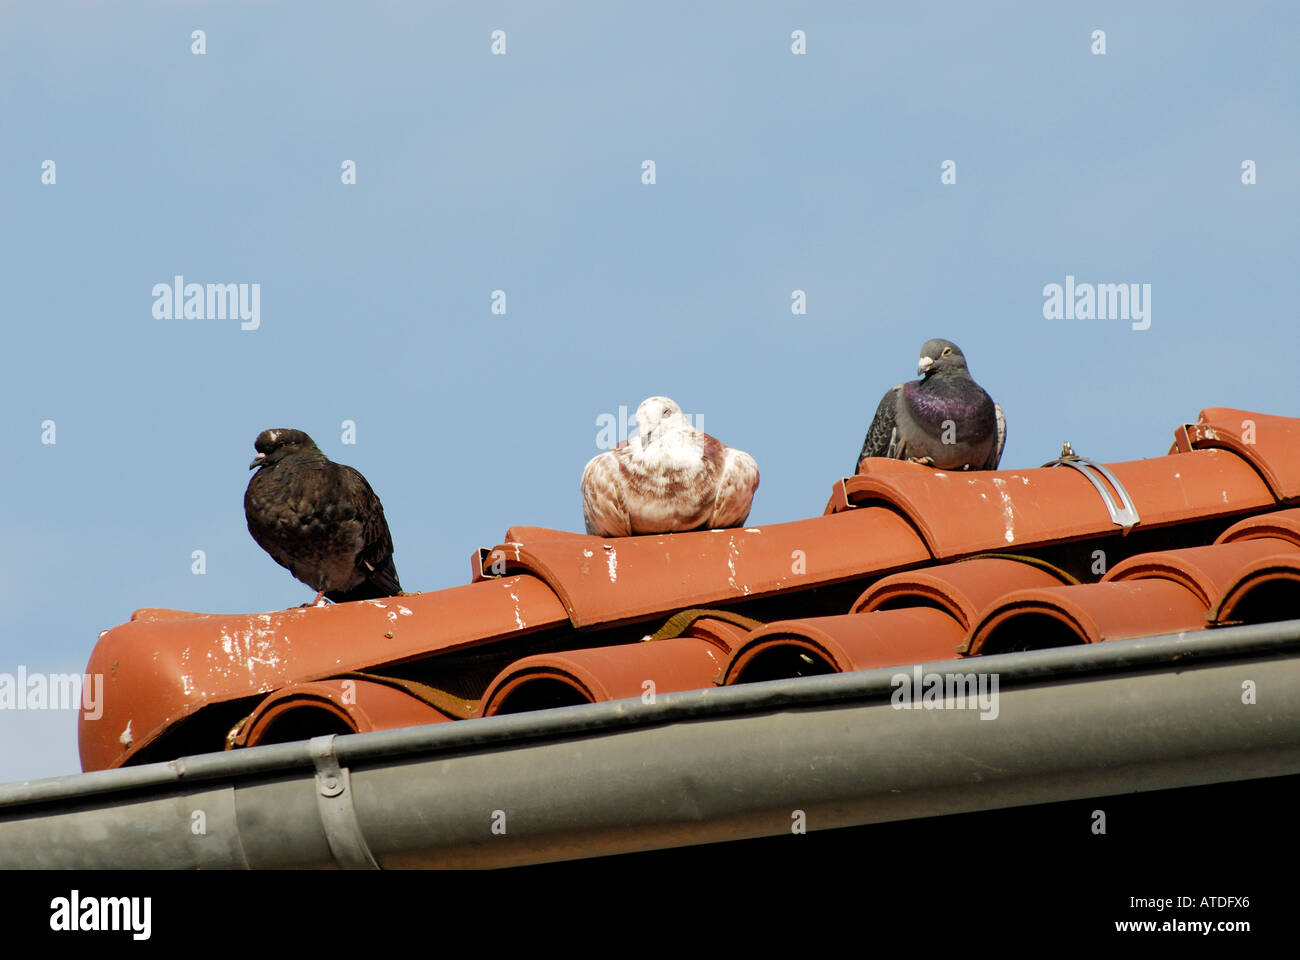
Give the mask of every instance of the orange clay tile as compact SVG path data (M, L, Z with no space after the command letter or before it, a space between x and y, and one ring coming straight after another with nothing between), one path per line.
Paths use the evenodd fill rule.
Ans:
M1229 408L1208 408L1201 411L1197 423L1185 425L1177 429L1171 453L1197 449L1219 448L1231 451L1250 463L1260 474L1277 500L1283 502L1300 500L1300 419L1276 416Z
M1232 525L1219 536L1215 543L1225 543L1264 537L1283 539L1300 546L1300 507L1248 517Z
M1119 582L1108 582L1022 590L1004 596L981 615L967 638L964 653L977 655L1087 643L1202 629L1206 626L1206 606L1191 589L1171 580L1148 579Z
M664 692L708 687L720 683L722 667L731 653L750 635L743 627L711 617L695 617L681 636L654 641L651 646L637 644L582 650L568 655L528 657L515 662L490 683L474 715L480 716L513 711L506 699L518 694L524 699L514 699L515 706L529 697L528 687L538 682L567 687L573 697L587 702L645 694L644 680L654 680L656 689ZM647 655L668 658L672 663L647 668Z
M931 557L914 530L897 512L883 508L868 508L837 515L756 527L620 538L577 536L506 543L487 551L489 557L504 555L506 572L527 571L549 584L561 599L575 628L639 620L690 607L709 607L785 591L795 591L927 562Z
M237 743L264 742L294 728L295 709L331 712L341 729L373 729L469 716L476 706L439 689L389 678L354 705L341 696L343 676L543 632L546 652L521 658L500 673L476 709L480 712L641 695L647 679L663 692L728 683L950 659L959 647L971 655L1200 629L1208 624L1294 618L1300 581L1300 509L1280 509L1300 496L1300 420L1209 407L1196 424L1178 429L1170 455L1109 465L1135 503L1140 529L1224 519L1217 545L1142 554L1115 565L1102 583L1062 586L1054 570L1021 554L1038 547L1117 534L1118 529L1089 479L1069 467L951 473L905 462L868 458L857 475L837 484L824 516L742 529L611 539L527 526L510 527L502 545L475 553L471 585L386 600L240 616L146 609L101 636L86 669L104 677L103 718L79 721L84 770L156 758L174 741L158 739L187 724L196 739L252 713L236 736ZM641 621L672 622L686 608L739 606L748 615L797 616L812 588L876 579L847 614L782 620L749 630L716 617L697 619L672 638L628 644L630 630L601 630ZM821 612L839 605L837 591L819 592ZM556 653L564 644L597 646Z
M1220 624L1271 622L1294 619L1300 614L1300 552L1291 551L1259 558L1247 564L1237 572L1236 578L1225 587L1218 602L1210 611L1210 618Z
M859 614L791 620L773 623L754 631L733 656L722 682L732 684L800 675L858 670L952 659L964 633L961 624L947 613L924 606Z
M713 618L703 617L693 622L684 635L707 640L729 657L732 652L748 639L750 632L734 624Z
M172 725L211 704L268 693L291 682L309 680L471 646L488 640L520 635L565 622L564 610L544 582L523 574L421 594L319 607L304 607L258 614L195 614L177 611L139 610L130 622L104 632L92 653L85 672L104 676L103 716L92 721L79 714L80 754L85 771L121 765Z
M517 712L520 703L535 703L545 696L544 687L564 687L559 703L595 702L710 687L719 681L726 659L725 652L712 642L696 636L683 636L668 639L526 657L512 664L491 683L480 704L478 715L489 716L504 712Z
M381 683L359 679L334 679L322 681L289 684L263 700L228 740L228 748L258 745L300 739L293 721L305 713L324 714L336 721L344 732L356 733L449 721L449 715L397 688Z
M1059 586L1070 581L1045 567L1019 560L996 558L979 558L894 574L879 580L860 596L851 609L852 613L920 606L936 606L946 611L959 622L963 630L967 630L979 613L1000 597L1014 590L1041 587Z
M590 535L571 531L522 525L516 525L507 529L504 540L509 543L518 543L528 541L565 539L586 539Z
M1229 543L1140 554L1116 564L1103 578L1103 583L1158 578L1177 582L1193 592L1205 607L1212 608L1218 604L1224 590L1235 582L1243 568L1257 560L1279 554L1291 554L1300 559L1300 548L1284 540L1273 538L1260 538Z
M1097 491L1080 472L1066 467L1048 467L1019 470L951 472L903 462L877 473L875 462L866 462L868 472L845 479L835 488L826 513L852 512L855 504L886 504L912 520L936 558L947 559L980 552L1013 550L1118 531ZM1142 529L1259 509L1276 502L1258 473L1240 457L1222 450L1206 450L1107 465L1134 500Z

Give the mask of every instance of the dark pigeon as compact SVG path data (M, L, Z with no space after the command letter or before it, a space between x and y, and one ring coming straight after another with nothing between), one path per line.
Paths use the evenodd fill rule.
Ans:
M400 595L402 591L392 558L393 545L380 500L358 470L330 461L305 432L294 429L263 430L254 443L258 452L249 469L257 469L246 490L244 501L248 529L254 540L295 577L317 591L316 604L323 595L335 603Z
M962 350L948 340L934 339L923 344L918 370L923 379L897 385L884 395L866 436L854 472L864 457L883 457L915 461L945 470L993 470L998 466L1005 443L1006 427L1002 410L971 377Z

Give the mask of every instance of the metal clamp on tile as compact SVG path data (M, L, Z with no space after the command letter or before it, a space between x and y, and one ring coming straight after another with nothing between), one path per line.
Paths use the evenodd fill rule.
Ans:
M1059 458L1043 465L1044 467L1067 466L1074 468L1084 475L1099 493L1113 522L1122 528L1122 533L1126 534L1140 522L1138 513L1124 486L1114 474L1105 465L1082 458L1075 454L1068 440L1064 444ZM1120 499L1118 504L1107 488L1098 477L1098 473L1115 490Z
M361 832L353 803L349 771L340 767L333 746L334 734L312 738L308 744L316 769L317 802L321 821L331 852L337 864L346 869L379 869Z

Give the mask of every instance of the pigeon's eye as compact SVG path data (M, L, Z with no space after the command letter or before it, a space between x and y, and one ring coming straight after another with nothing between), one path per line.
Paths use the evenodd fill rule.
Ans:
M952 351L952 347L945 347L942 352L942 356L947 356L951 355Z

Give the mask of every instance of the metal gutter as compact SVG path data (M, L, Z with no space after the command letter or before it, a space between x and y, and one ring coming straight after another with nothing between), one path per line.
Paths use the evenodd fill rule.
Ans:
M786 833L800 810L812 830L1068 799L1300 773L1300 620L920 665L921 673L996 675L998 716L984 720L976 709L895 709L891 679L911 666L662 695L652 705L633 699L254 748L137 767L0 786L0 867L456 867L524 864ZM1243 682L1253 682L1255 703L1243 703Z

